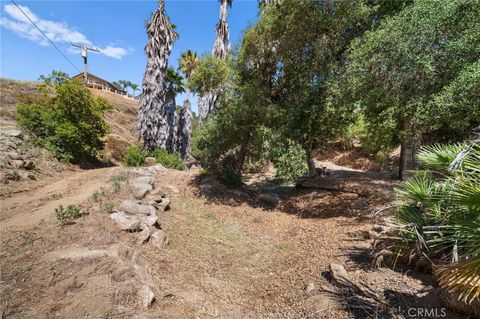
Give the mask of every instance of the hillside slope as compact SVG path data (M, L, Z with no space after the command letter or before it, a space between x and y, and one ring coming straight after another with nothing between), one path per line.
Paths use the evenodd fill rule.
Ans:
M80 168L72 165L65 165L57 161L51 153L33 144L27 133L22 131L15 119L15 109L17 104L39 97L37 90L39 83L13 80L0 78L0 194L14 192L18 187L22 188L27 186L28 181L56 175L65 170L75 170ZM138 101L132 100L112 93L95 90L90 90L94 94L107 100L113 109L107 113L105 118L111 129L110 133L105 138L106 145L102 155L107 163L118 164L127 146L136 142L135 131ZM16 182L17 187L12 188L12 182Z

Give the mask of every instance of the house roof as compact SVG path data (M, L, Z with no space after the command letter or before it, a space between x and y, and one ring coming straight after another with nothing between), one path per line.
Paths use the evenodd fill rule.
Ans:
M127 91L116 88L113 84L108 81L93 74L89 73L87 73L87 77L89 81L91 81L105 84L113 89L120 91L125 93ZM84 74L83 72L72 77L76 79L82 79L83 81Z

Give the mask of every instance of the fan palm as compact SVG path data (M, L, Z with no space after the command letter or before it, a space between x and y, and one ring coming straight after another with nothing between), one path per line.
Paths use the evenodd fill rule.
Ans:
M199 59L196 52L192 51L189 49L181 54L181 56L179 60L179 70L181 70L185 76L185 79L188 81L191 77L191 76L197 67L199 63Z
M130 87L132 88L133 94L134 99L135 97L135 93L138 89L138 85L134 83L130 83Z
M183 79L181 75L172 68L171 67L167 69L165 75L166 97L163 109L163 116L166 121L166 137L165 148L168 152L172 153L177 151L177 141L178 119L178 115L176 111L176 95L185 91L184 86Z
M164 6L166 0L159 0L157 9L152 15L150 20L147 25L147 29L148 41L145 50L147 57L147 64L143 79L142 90L142 95L139 104L139 111L137 128L140 138L143 138L144 146L144 150L151 150L156 147L165 148L168 131L167 121L163 116L167 90L165 80L165 75L167 68L168 58L172 49L173 43L177 36L165 12Z
M398 247L409 248L411 252L425 255L439 265L436 272L439 278L439 283L449 291L457 293L466 301L478 300L480 295L480 147L477 142L470 145L439 145L423 148L418 155L420 162L434 171L425 172L407 181L397 190L401 200L397 207L397 217L403 225L400 229L400 237L402 241L398 243Z

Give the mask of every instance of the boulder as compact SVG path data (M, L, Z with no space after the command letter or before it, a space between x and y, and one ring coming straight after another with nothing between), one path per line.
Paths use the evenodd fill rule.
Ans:
M144 161L145 165L150 166L154 165L156 163L156 159L153 157L146 157Z
M143 226L151 227L152 226L159 226L158 220L158 216L154 215L149 215L151 216L139 216L140 222Z
M134 184L134 195L135 199L141 200L142 199L153 189L152 185L148 184Z
M10 162L12 166L13 167L19 169L24 167L24 161L20 159L21 160L16 159L15 160L11 160Z
M165 197L167 195L164 192L159 189L156 189L152 191L149 193L153 196Z
M140 228L140 224L139 219L135 216L125 214L123 211L119 211L121 212L117 212L110 215L111 218L116 221L116 223L120 226L121 230L128 231L134 231L139 229Z
M156 212L155 208L151 205L142 204L141 202L138 202L130 200L124 200L120 205L119 209L124 211L129 214L134 215L154 215Z
M263 202L272 206L276 206L278 205L280 201L280 197L276 195L266 194L261 194L257 196L258 201Z
M21 139L23 136L22 132L19 130L8 130L4 132L4 134L12 137L19 138Z
M152 176L143 176L135 178L132 182L133 185L142 184L146 184L153 185L155 180L156 179Z
M163 172L167 170L165 167L160 164L156 164L147 168L148 171L154 174L159 172Z
M164 211L169 210L170 208L170 199L166 198L162 198L161 202L157 202L155 206L156 206L157 210Z
M179 191L179 190L176 186L172 185L168 185L164 187L170 192L174 193L178 193Z
M142 227L142 231L137 234L137 243L140 244L145 244L149 240L151 233L151 232L150 228L146 225L143 224L141 227Z
M351 280L346 270L343 265L334 263L329 264L330 272L333 281L336 285L348 288L350 288L355 285L353 285Z
M139 299L141 306L145 309L149 308L151 306L155 299L155 295L151 288L147 285L144 285L140 288L139 293Z
M157 230L151 234L149 242L154 246L160 249L164 249L165 247L168 243L168 239L164 231L162 230Z
M144 168L138 167L133 167L135 168L130 168L129 171L130 175L135 176L152 176L153 178L153 173L148 170Z

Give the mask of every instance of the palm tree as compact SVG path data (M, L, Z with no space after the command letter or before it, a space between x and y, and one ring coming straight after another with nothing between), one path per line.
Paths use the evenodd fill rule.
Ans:
M466 303L476 302L476 307L480 307L480 150L480 140L468 145L437 145L423 148L418 155L419 160L428 170L404 182L398 190L400 201L397 205L397 218L401 225L391 238L393 238L397 257L406 257L410 260L415 260L415 256L425 256L435 264L436 274L441 286L461 299Z
M179 70L181 70L185 76L185 79L188 81L197 67L199 63L199 59L196 52L192 51L189 48L188 50L182 53L180 58L179 61Z
M185 92L183 80L182 76L171 67L167 69L165 76L166 92L166 98L165 103L163 109L164 110L163 117L165 118L167 131L165 148L168 152L173 153L177 151L177 141L178 119L178 115L176 111L176 95L179 93Z
M139 104L139 111L137 128L140 138L143 138L144 146L144 150L151 150L157 147L166 148L166 142L168 131L167 121L163 116L164 113L163 108L165 104L167 90L165 80L165 74L167 69L168 59L172 49L173 43L177 36L165 12L165 0L159 0L157 9L152 15L150 20L147 25L147 29L148 41L145 50L147 57L147 63L142 85L142 93Z
M187 161L189 156L190 150L190 146L192 130L192 114L190 101L187 99L183 102L183 106L180 112L179 122L178 126L177 137L177 150L180 154L181 158L185 161Z
M215 58L222 59L227 59L229 55L231 47L230 42L230 36L229 27L227 21L227 7L231 7L233 0L220 0L220 18L216 26L216 39L213 47L212 54ZM198 104L200 120L204 118L209 114L213 112L220 107L218 100L218 95L213 92L211 92L204 95L200 96Z
M133 94L133 98L135 98L135 93L138 88L138 85L134 83L130 83L130 87L132 88Z
M231 49L229 35L230 37L229 27L227 21L227 6L231 8L233 0L220 0L220 17L219 21L216 26L216 38L212 53L213 56L220 59L227 59Z

